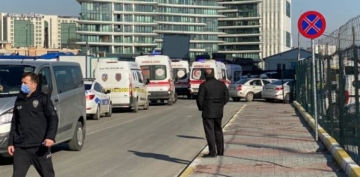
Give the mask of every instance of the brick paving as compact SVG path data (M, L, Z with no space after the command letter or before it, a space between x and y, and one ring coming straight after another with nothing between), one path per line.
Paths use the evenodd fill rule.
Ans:
M247 103L242 112L227 125L224 131L225 145L225 153L223 157L211 158L202 158L189 177L208 177L212 176L237 177L345 177L346 175L336 163L332 156L326 149L323 144L315 142L309 127L299 116L290 104L274 103L268 103L260 101Z

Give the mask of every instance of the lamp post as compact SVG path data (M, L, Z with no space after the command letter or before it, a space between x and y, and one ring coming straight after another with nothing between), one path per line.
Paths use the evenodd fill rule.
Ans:
M78 27L70 26L68 28L68 39L67 44L68 42L67 47L69 50L70 42L70 29L78 29Z

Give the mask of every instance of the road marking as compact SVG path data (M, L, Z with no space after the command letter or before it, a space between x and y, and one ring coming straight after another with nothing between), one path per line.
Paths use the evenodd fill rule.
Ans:
M195 168L200 162L203 155L204 153L205 155L207 148L208 150L208 146L207 144L193 160L178 176L181 177L187 177L193 172ZM243 110L246 106L246 104L245 104L224 124L223 129L224 130L226 130L226 127L229 125L231 125L231 122L235 120L233 119L236 118Z
M132 119L128 121L123 122L116 124L100 129L87 133L86 135L89 135L103 131L117 126L131 122L141 119L142 119L148 116L156 114L162 112L172 109L174 109L177 107L169 107L171 108L164 109L160 109L159 111L151 113L152 114L147 114L143 116L133 119Z

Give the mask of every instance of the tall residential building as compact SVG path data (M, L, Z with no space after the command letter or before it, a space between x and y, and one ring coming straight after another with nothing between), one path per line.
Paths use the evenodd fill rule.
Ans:
M87 42L91 52L96 52L119 53L130 54L146 52L162 47L162 34L169 33L187 34L191 35L191 46L190 53L191 57L200 53L217 51L219 42L218 37L217 24L217 18L222 17L217 14L217 9L224 8L219 6L217 0L144 0L124 1L102 0L97 2L94 0L77 0L81 5L81 19L77 22L82 26L77 33L81 35L81 42L77 43L81 45L82 50L85 51Z
M259 8L261 16L262 17L260 21L262 38L261 39L262 44L261 45L262 54L261 58L265 58L269 56L289 50L292 48L292 32L291 34L292 29L291 20L292 16L291 9L291 0L264 0L259 4Z
M227 17L219 18L219 31L226 33L218 36L225 43L219 44L219 53L223 53L227 54L227 58L250 58L259 59L261 51L260 48L261 43L260 22L261 16L258 9L259 4L264 1L258 0L242 0L238 1L228 0L220 0L218 4L227 8L218 12Z
M55 48L62 48L75 47L68 45L76 43L76 36L77 26L76 21L78 17L59 16L53 15L33 14L35 13L27 14L5 14L0 14L1 19L1 32L2 40L12 43L13 47L17 48L24 47L32 47Z
M291 24L291 0L237 0L239 1L231 0L220 0L219 4L227 8L224 10L219 10L220 13L226 16L225 18L219 18L219 31L227 33L219 36L219 38L225 42L219 45L219 52L228 54L227 57L235 57L261 59L291 49L292 45Z

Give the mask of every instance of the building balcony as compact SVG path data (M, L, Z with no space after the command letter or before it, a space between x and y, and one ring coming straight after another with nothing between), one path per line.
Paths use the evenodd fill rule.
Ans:
M176 22L160 21L154 21L155 23L160 24L176 25L188 25L201 26L205 26L208 24L204 23L200 23L188 22Z
M205 14L196 14L180 13L170 13L164 12L160 12L157 14L162 15L175 16L179 16L194 17L200 17L215 18L224 18L227 16L221 15Z
M138 46L142 46L155 47L157 46L157 44L151 43L137 43L121 42L88 42L88 45L105 46L136 46L134 47ZM80 45L86 45L86 42L78 42L75 44Z
M219 37L246 37L257 36L261 36L261 34L260 33L256 33L248 34L250 33L245 34L241 34L237 33L239 34L220 34Z
M244 0L246 1L219 1L218 4L221 5L226 5L224 4L228 5L229 3L229 5L234 4L252 4L257 3L257 4L262 2L262 0L246 0L248 1Z
M220 50L219 48L218 52L220 53L229 54L248 53L259 53L262 51L260 50Z
M259 20L263 18L259 16L257 17L232 17L220 18L217 20L222 21L231 21L246 20Z
M190 8L195 8L202 9L200 8L207 9L226 9L225 7L221 6L215 6L199 5L194 5L178 4L172 4L158 3L158 6L169 7L175 7Z
M155 11L151 12L147 12L131 11L113 11L113 14L128 14L143 15L148 15L155 16L159 14Z
M238 25L234 26L219 26L218 29L236 29L251 28L259 28L262 26L260 25Z
M219 32L209 32L193 31L182 31L166 30L154 30L155 33L167 33L182 34L211 34L216 35L225 34L227 33Z
M217 45L221 45L225 46L230 45L228 46L243 45L258 45L263 43L259 41L257 42L228 42L224 41L223 43Z
M212 40L214 41L208 40L190 40L190 43L222 43L225 41L217 40ZM163 42L163 39L156 39L153 41L158 42Z
M105 2L112 3L116 3L133 4L147 4L154 5L159 4L155 1L151 0L133 0L129 1L131 0L126 1L110 0L75 0L79 3L84 2L102 2L107 3Z
M107 32L91 31L78 31L75 33L79 34L88 35L114 35L114 36L119 35L123 35L140 36L157 36L158 34L151 32Z
M149 25L154 26L158 24L154 22L133 22L119 21L115 21L118 19L114 19L114 21L97 21L85 20L81 20L75 21L79 24L103 24L107 25L105 24L120 25Z

